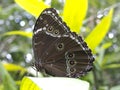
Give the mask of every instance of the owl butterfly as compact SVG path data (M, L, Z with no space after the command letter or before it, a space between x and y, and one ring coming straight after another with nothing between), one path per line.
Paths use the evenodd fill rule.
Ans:
M94 58L91 52L86 43L83 39L74 32L71 32L69 28L66 24L66 23L62 21L62 20L58 15L55 9L51 8L48 8L44 10L38 18L35 25L33 32L33 37L32 41L34 54L35 58L34 66L35 66L37 71L44 72L49 75L60 77L78 77L82 76L92 69L93 65Z

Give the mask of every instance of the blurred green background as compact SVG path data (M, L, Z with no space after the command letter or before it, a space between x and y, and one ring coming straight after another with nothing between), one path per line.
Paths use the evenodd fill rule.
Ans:
M35 72L33 75L30 70L31 64L34 60L32 48L32 40L29 34L27 37L27 34L32 32L34 24L35 24L36 18L24 10L12 0L1 0L0 3L0 90L8 90L12 87L12 90L19 90L19 86L22 78L26 75L33 76L35 76ZM95 56L96 60L94 63L94 70L83 77L81 79L88 81L90 84L90 89L93 90L120 90L120 1L118 0L88 0L88 4L89 8L88 8L86 17L81 28L81 30L80 35L81 35L85 38L102 18L104 17L106 10L108 10L112 7L114 8L114 12L110 29L106 36L102 41L102 43L98 46L97 46L95 50L96 50ZM62 12L64 5L64 0L44 0L44 1L53 7ZM13 35L15 34L9 35L3 35L10 31L22 31L29 32L25 35ZM7 63L12 63L10 64Z

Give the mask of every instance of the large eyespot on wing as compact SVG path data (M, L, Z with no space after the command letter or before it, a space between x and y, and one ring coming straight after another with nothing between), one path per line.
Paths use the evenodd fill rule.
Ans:
M69 68L69 71L68 69L70 75L68 76L74 77L78 77L82 76L92 69L93 68L93 64L94 58L92 54L90 49L89 49L87 45L83 40L81 37L74 33L71 33L72 36L70 37L79 44L76 46L74 46L67 51L70 52L66 54L66 60L69 61L69 64L67 64ZM74 67L71 67L70 60L71 62L71 60L75 62L75 63ZM71 68L76 70L73 71L75 72L71 72Z
M52 37L52 36L45 34L46 35L47 35L45 40L46 41L50 41L46 39L50 38L49 39L53 40L51 44L46 44L49 45L45 48L44 46L43 53L37 55L39 56L37 57L41 57L43 61L41 61L45 64L44 65L43 67L46 72L51 75L56 76L60 76L75 77L79 77L83 75L87 72L92 68L92 62L94 61L91 61L93 57L90 53L91 53L91 52L85 44L84 46L84 41L82 41L78 40L78 36L71 35L73 34L71 32L70 35L66 36L56 37ZM38 49L37 53L39 53L40 53ZM39 49L39 44L38 47Z
M52 67L48 65L50 70L50 67L58 70L62 67L56 64L59 64L61 60L63 61L67 61L66 62L62 64L64 65L68 68L65 69L67 70L63 72L65 73L66 71L66 75L64 76L73 77L78 77L82 76L92 69L92 64L94 60L93 56L90 49L86 45L86 43L81 39L82 40L78 40L78 36L73 36L76 34L72 35L72 34L71 32L69 36L67 36L58 38L53 44L54 45L50 45L48 49L46 51L49 53L47 59L46 57L45 62L47 62L52 63ZM53 72L52 70L51 75L54 74L54 70ZM52 60L49 59L53 58L52 59ZM54 51L53 49L54 47ZM49 73L50 75L50 72Z
M65 74L64 75L70 77L79 77L83 75L87 72L92 68L92 63L90 59L94 57L89 54L90 53L92 52L88 49L84 49L89 47L85 46L83 47L84 42L85 41L81 42L78 40L78 36L74 37L75 36L71 36L73 34L69 33L72 34L68 36L62 37L59 38L58 37L54 37L54 38L58 38L59 39L55 39L57 40L55 41L50 45L49 46L46 50L46 52L49 54L45 57L47 58L44 58L46 64L47 63L48 63L47 66L43 67L48 71L46 72L50 72L48 73L55 76L64 76L62 75L64 74L60 75L62 74L57 74L56 75L57 71L60 71L60 72L57 73L61 73L61 69L64 69L64 72L63 70L62 73L67 73ZM67 67L66 69L60 65L61 62L65 62L61 64L64 66ZM46 56L42 56L44 57ZM51 65L52 63L52 67ZM52 70L53 69L55 70Z
M47 73L54 76L59 76L63 77L61 76L66 76L67 73L66 68L66 61L64 57L65 57L65 53L66 49L64 49L68 46L66 45L71 42L68 37L60 37L60 38L58 37L53 37L49 35L46 35L50 37L47 37L47 38L51 37L51 41L52 40L54 41L50 44L47 45L50 45L46 47L48 48L44 49L46 51L44 51L40 54L36 54L38 55L37 58L38 56L41 60L42 64L44 64L44 65L43 67L46 72ZM38 49L35 50L37 51L35 52L40 53ZM39 49L39 44L38 47ZM55 38L55 40L53 39ZM65 43L66 42L68 43Z

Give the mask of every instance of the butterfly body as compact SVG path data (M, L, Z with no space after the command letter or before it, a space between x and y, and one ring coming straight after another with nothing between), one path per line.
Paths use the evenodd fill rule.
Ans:
M34 28L33 35L33 47L35 59L35 66L38 72L39 71L44 71L48 74L55 76L66 77L79 77L83 75L87 72L91 70L94 59L90 49L89 49L87 45L80 36L79 36L75 33L70 31L69 27L66 25L58 15L54 8L48 8L43 11L37 20Z

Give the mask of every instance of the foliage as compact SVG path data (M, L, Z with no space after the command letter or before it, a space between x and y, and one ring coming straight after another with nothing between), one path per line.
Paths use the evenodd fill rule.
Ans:
M99 22L99 24L94 28L90 34L90 36L89 34L85 40L88 44L89 47L93 50L99 45L104 38L108 31L111 24L112 14L113 14L113 10L112 8L108 15L101 20L101 22ZM106 23L107 23L107 24L106 25Z
M88 6L88 0L77 0L75 1L71 0L73 1L67 0L66 0L65 7L64 5L63 18L64 20L70 28L72 32L73 31L77 33L81 32L80 31L80 27L82 26L83 19L85 18L87 12Z
M21 85L20 90L34 90L32 89L37 90L42 90L37 84L33 83L33 82L30 78L26 77L24 77L21 83ZM31 89L30 87L31 84ZM32 78L32 77L31 76L31 78Z
M24 36L30 38L32 38L32 33L31 32L19 31L10 31L12 32L8 32L4 34L4 36L9 35L17 35Z
M40 12L45 8L50 6L55 8L59 10L60 11L60 15L63 16L64 21L69 25L71 29L79 34L79 33L85 37L87 37L85 39L89 46L94 52L96 60L95 61L94 65L94 70L85 76L80 79L88 80L91 85L91 90L94 88L97 90L116 90L116 88L119 90L120 84L119 80L120 76L119 77L120 69L119 71L120 65L120 42L118 42L120 39L120 27L118 23L119 23L120 19L119 15L120 11L119 12L120 6L119 8L120 3L119 0L100 0L102 1L96 0L91 1L85 0L75 0L77 1L71 0L66 0L66 3L64 7L63 4L65 2L61 2L58 0L53 0L48 5L44 3L44 2L49 0L47 0L41 1L43 0L15 0L16 3L20 5L23 9L21 9L21 8L12 1L6 0L2 1L0 1L2 3L0 7L0 59L2 62L6 70L3 69L2 65L0 65L0 90L7 90L5 86L3 85L8 85L9 89L12 90L16 90L16 87L15 82L19 87L19 83L23 77L26 73L31 76L35 76L31 72L27 70L32 62L33 61L31 39L32 33L32 29L35 22L35 18L32 16L38 17ZM3 74L8 77L7 78L7 82L5 78L4 80ZM28 14L26 11L22 10L24 9L33 15ZM114 16L113 13L113 7L114 9ZM5 65L4 62L8 62ZM8 83L12 82L10 85ZM113 16L113 21L112 18L112 14ZM6 81L6 84L3 83ZM86 20L85 18L86 15ZM111 23L112 20L112 25ZM13 64L8 64L11 63ZM6 73L3 72L5 71ZM8 71L9 73L6 72Z
M1 62L0 63L0 71L3 73L0 73L1 78L3 82L4 87L5 85L4 90L17 90L16 86L14 81L8 73L4 68ZM0 86L1 86L1 85L0 84Z
M50 6L48 5L47 5L41 0L30 0L32 1L26 0L15 0L17 4L18 4L26 10L36 17L38 17L40 13L41 12L43 12L41 11L48 7Z

